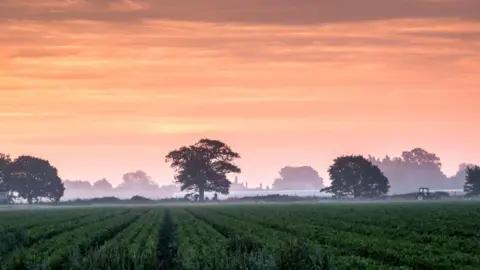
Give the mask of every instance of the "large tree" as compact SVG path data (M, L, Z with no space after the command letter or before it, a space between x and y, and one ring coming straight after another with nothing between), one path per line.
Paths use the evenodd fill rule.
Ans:
M181 191L185 190L198 192L200 201L204 201L204 193L207 191L228 195L231 183L227 178L227 174L232 173L240 173L241 169L233 161L241 156L232 150L228 145L221 141L208 139L200 139L197 143L174 150L167 154L165 162L170 163L171 167L175 169L175 179L177 183L181 184Z
M47 198L57 203L63 195L65 188L58 174L57 169L46 160L31 156L20 156L8 164L5 175L12 190L21 198L26 199L29 204L38 201L42 198Z
M409 151L403 151L400 156L391 158L387 156L382 159L378 159L374 157L370 156L369 159L373 164L378 166L383 171L390 181L392 192L399 193L407 193L416 191L420 187L429 187L434 189L451 188L455 188L455 181L449 181L446 175L442 172L441 167L442 165L439 157L432 153L420 148L415 148Z
M299 166L301 167L285 166L280 171L280 177L275 180L272 186L273 189L291 189L295 190L304 189L320 189L324 187L323 183L323 179L321 178L316 170L309 166Z
M356 198L364 197L365 198L372 198L384 195L388 192L390 187L388 179L380 169L362 156L342 156L335 159L333 164L330 166L328 171L331 179L331 186L323 189L321 191L327 192L340 195L352 195Z
M465 180L464 191L468 193L470 195L480 195L480 167L478 166L470 166L466 168L466 176Z

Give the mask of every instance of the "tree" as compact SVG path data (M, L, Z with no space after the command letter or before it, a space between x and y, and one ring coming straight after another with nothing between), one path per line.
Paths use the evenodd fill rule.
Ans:
M392 158L387 156L382 159L378 159L372 156L369 156L368 160L381 169L389 179L392 192L399 193L407 193L416 191L418 188L423 186L437 189L448 188L456 188L455 181L449 181L446 175L442 172L441 167L442 165L439 157L432 153L420 148L415 148L411 150L402 152L401 156Z
M113 188L112 184L111 184L107 179L103 178L93 183L93 187L96 189L105 190L112 190Z
M324 187L323 183L323 179L321 178L316 170L309 166L299 166L301 167L285 166L280 171L280 177L274 180L274 182L272 185L272 189L291 189L295 190L310 189L314 189L318 190Z
M362 156L352 156L342 156L335 159L333 165L331 165L328 171L331 179L331 187L323 188L321 191L337 194L345 194L352 195L356 198L364 197L371 198L381 196L386 194L390 188L388 179L380 169Z
M466 177L466 172L468 168L469 167L473 167L476 165L466 163L463 163L459 164L458 169L455 175L453 175L447 179L447 183L448 183L446 188L451 189L457 189L464 188L465 181Z
M63 195L65 189L56 169L46 160L31 156L21 156L9 163L6 169L6 175L13 191L17 193L20 198L26 199L29 204L33 203L34 200L38 202L40 198L48 198L57 203Z
M441 164L440 158L433 153L431 153L421 148L415 148L409 151L404 151L401 156L403 161L408 164L412 165L428 167L439 169L442 167L442 162Z
M50 201L54 203L58 203L63 196L65 191L65 188L59 176L56 177L52 177L50 182L46 184L45 192L44 197L50 199Z
M77 180L64 180L63 182L66 189L69 190L90 190L92 187L91 183L87 181Z
M241 156L232 150L229 146L218 140L202 139L193 145L181 147L168 153L165 160L171 167L175 169L175 182L181 184L181 190L193 190L199 194L200 201L204 202L204 195L205 191L211 191L223 194L228 195L231 183L227 178L227 174L232 173L240 173L241 171L239 167L232 162Z
M7 182L6 181L5 175L4 172L7 167L12 160L8 154L0 153L0 192L7 192L9 191L9 187Z
M159 188L157 184L152 180L150 176L148 176L145 172L141 170L137 170L137 171L124 174L122 178L123 182L119 185L118 189L143 189L141 190L157 189Z
M465 180L464 191L469 195L480 195L480 167L478 166L470 166L466 168L466 176Z

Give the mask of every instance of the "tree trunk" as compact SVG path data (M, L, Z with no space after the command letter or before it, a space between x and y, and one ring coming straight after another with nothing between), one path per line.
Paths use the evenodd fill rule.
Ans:
M33 203L33 198L29 197L28 196L27 201L29 205Z
M199 200L200 202L204 202L205 197L203 196L205 196L204 193L205 191L203 186L199 186Z

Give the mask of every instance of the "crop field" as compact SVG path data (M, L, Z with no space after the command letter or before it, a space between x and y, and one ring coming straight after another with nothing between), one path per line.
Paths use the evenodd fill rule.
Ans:
M266 204L231 205L87 207L83 207L31 210L0 211L0 269L220 269L480 269L480 204L472 202L416 202L412 203Z

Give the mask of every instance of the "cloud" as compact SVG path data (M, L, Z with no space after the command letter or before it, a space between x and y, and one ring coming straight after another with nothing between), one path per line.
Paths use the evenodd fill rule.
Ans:
M234 133L238 131L286 132L286 123L299 123L296 129L343 129L329 124L333 122L356 128L403 123L407 121L422 123L436 119L433 111L456 111L449 115L440 114L445 122L464 117L469 113L458 109L475 98L479 82L480 62L479 21L464 10L479 2L466 1L432 2L418 0L383 2L368 0L361 5L373 8L357 9L358 1L309 1L294 2L284 0L251 2L223 1L172 2L160 9L162 2L144 1L8 1L0 2L0 28L0 121L11 123L30 123L8 132L46 135L55 132L63 134L78 133L97 136L98 129L110 134L135 130L139 133L178 134L195 134L210 131Z
M27 1L5 0L0 5L0 19L9 20L35 20L52 21L76 19L81 20L112 21L128 23L149 19L206 22L230 23L311 24L407 18L413 19L420 18L447 18L480 19L480 1L474 0L439 1L415 0L398 0L394 1L376 0L362 0L362 8L358 8L358 0L339 0L335 1L323 0L199 0L180 0L174 1L160 0L156 1L136 0L92 0L64 1L60 0L38 1Z

